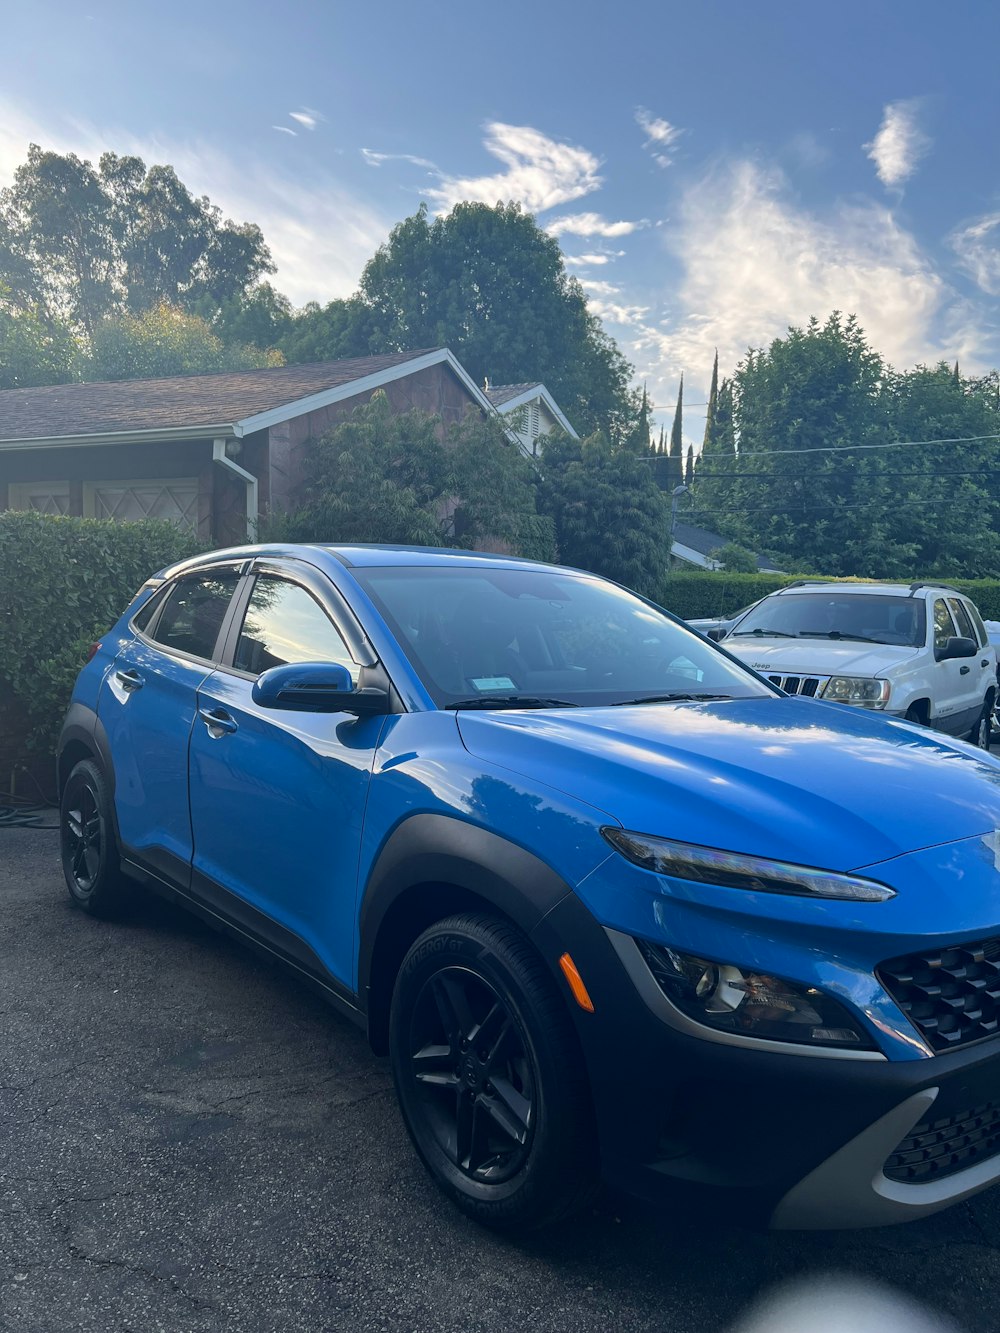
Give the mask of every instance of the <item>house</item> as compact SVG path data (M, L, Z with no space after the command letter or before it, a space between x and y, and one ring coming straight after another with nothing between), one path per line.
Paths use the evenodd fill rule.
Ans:
M711 557L711 553L719 550L726 545L729 539L719 534L691 524L676 521L673 526L673 537L671 552L673 558L701 569L716 570L720 568L719 562ZM757 572L767 572L782 573L773 564L761 557L757 557Z
M291 507L304 474L308 444L382 389L395 412L417 408L455 423L471 410L511 417L511 432L527 454L550 421L574 432L542 385L507 386L516 391L495 404L475 383L448 349L432 349L321 363L163 379L63 385L0 391L0 508L34 509L42 512L128 520L150 517L167 519L195 533L206 545L223 545L255 537L259 515ZM521 429L537 406L535 436Z

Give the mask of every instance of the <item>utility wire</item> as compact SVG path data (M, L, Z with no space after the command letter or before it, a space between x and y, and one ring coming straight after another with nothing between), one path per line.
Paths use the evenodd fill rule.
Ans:
M944 505L953 506L974 501L980 505L984 499L981 495L969 495L964 497L951 497L944 499L878 501L861 503L815 505L802 505L775 507L766 506L751 509L743 508L725 510L709 509L686 511L685 517L677 519L679 524L689 521L694 514L700 514L708 518L722 514L739 514L764 513L773 514L797 512L840 511L859 509L888 509L890 503L893 509L923 505L933 506Z
M821 476L815 472L784 472L780 471L758 472L704 472L696 469L694 480L709 478L716 480L755 480L759 478L806 479L818 480ZM888 477L925 478L935 480L944 477L953 477L988 476L1000 475L1000 468L993 467L958 471L937 472L921 471L893 471L879 472L875 476L862 478L861 481L873 481ZM822 474L824 479L828 479L826 474Z
M935 445L980 442L990 440L1000 440L1000 432L978 436L954 437L932 440L914 440L885 442L877 444L857 444L838 446L821 446L798 449L756 450L746 450L746 457L764 457L782 455L799 455L825 452L832 453ZM733 457L739 457L738 453Z

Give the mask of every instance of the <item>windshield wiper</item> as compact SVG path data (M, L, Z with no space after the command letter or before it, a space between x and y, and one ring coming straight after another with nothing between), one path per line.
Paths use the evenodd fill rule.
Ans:
M714 701L731 699L733 696L726 694L680 692L673 692L664 694L639 696L631 699L616 701L612 706L625 706L652 703L688 701Z
M537 709L579 706L569 700L522 695L497 696L478 696L457 701L444 705L446 709L497 709L512 708Z
M834 640L847 640L873 643L877 643L881 641L859 634L836 630L829 631L799 631L799 637L822 637Z
M735 631L727 637L753 636L762 637L798 637L798 635L769 628L762 628L758 627L751 630Z

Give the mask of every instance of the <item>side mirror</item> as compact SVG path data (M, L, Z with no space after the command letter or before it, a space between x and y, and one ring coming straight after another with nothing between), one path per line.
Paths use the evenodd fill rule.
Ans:
M319 662L280 665L265 671L252 686L252 700L261 707L291 711L323 713L350 712L359 716L384 714L388 711L389 697L386 691L374 688L356 689L352 683L350 672L342 664Z
M974 640L967 637L954 636L949 638L944 646L935 649L935 661L941 661L974 657L979 650Z
M706 637L715 642L721 641L724 637L726 631L719 627L715 628L710 628L706 633Z

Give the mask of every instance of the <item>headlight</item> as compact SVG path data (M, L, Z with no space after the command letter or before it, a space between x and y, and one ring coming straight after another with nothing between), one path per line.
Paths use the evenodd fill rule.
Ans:
M645 869L676 878L752 891L859 902L883 902L895 896L895 890L883 884L863 878L690 844L605 826L601 831L606 840L626 858Z
M679 1010L693 1020L716 1029L750 1037L803 1044L871 1050L876 1049L870 1037L862 1031L843 1006L816 988L803 986L773 976L685 954L637 938L636 943L662 992Z
M851 704L871 708L882 708L888 703L890 692L890 681L844 676L832 676L819 696L826 700Z

